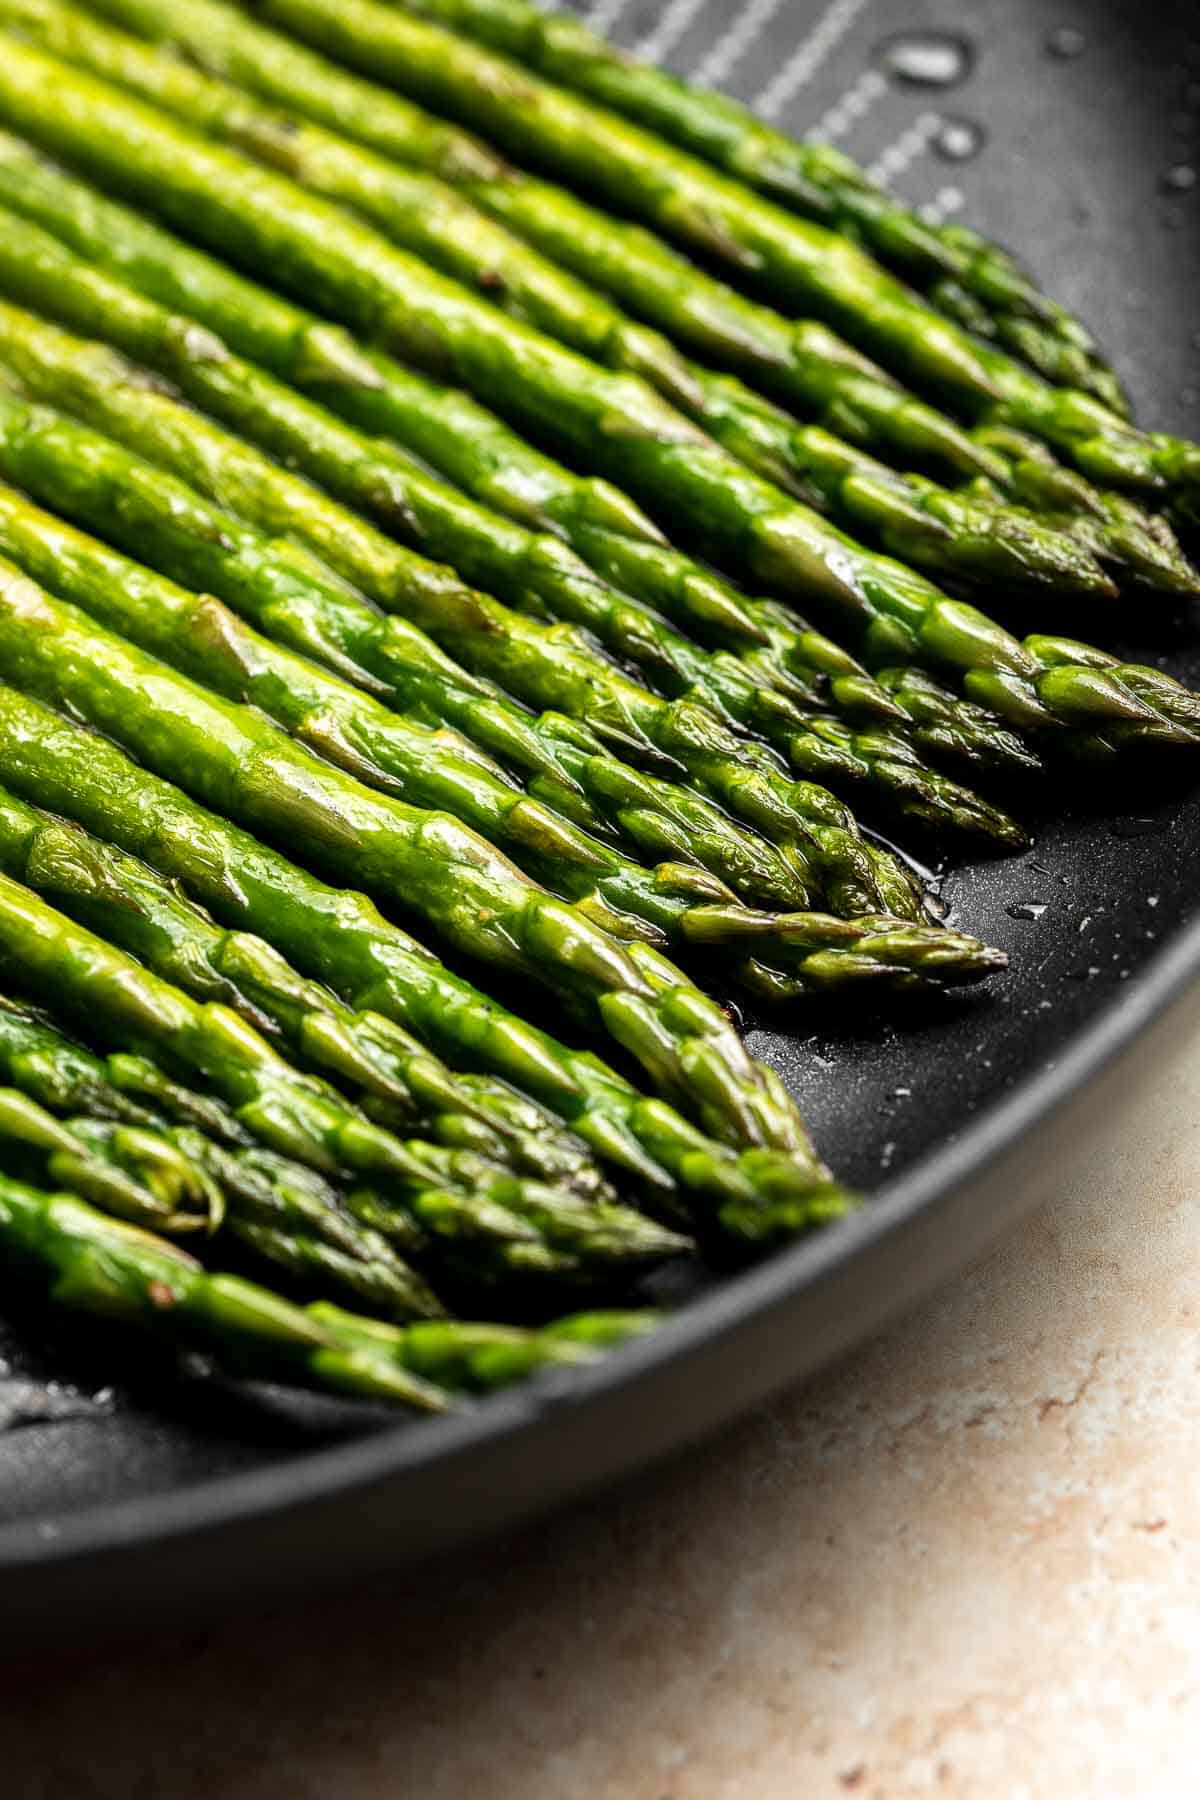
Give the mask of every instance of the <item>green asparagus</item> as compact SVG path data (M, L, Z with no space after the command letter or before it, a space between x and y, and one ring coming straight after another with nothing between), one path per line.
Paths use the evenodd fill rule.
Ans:
M366 1331L345 1330L241 1278L210 1271L176 1245L101 1212L71 1194L46 1191L0 1176L0 1259L9 1269L34 1272L47 1286L55 1304L162 1335L182 1349L212 1355L223 1368L249 1378L285 1381L362 1398L399 1402L427 1412L446 1411L447 1399L438 1387L405 1369L401 1354L390 1353L385 1339L377 1350Z
M285 1036L344 1075L369 1081L376 1071L352 1053L366 1034L385 1050L400 1033L385 1020L351 1012L298 975L260 940L221 930L145 866L72 826L51 818L0 790L0 868L191 995L195 999L237 1008L252 1023L281 1026ZM532 1223L553 1248L586 1258L593 1266L607 1254L626 1261L633 1255L669 1254L685 1242L609 1203L605 1194L588 1193L586 1213L564 1193L529 1184L499 1185L492 1179L487 1191ZM900 977L922 948L933 974L953 968L956 940L949 934L921 933L881 919L852 927L815 921L809 929L812 956L825 965L818 978L831 983L869 977L873 962L877 975ZM231 1164L214 1163L215 1149L204 1161L225 1188L241 1198L228 1173ZM980 972L996 963L979 951ZM459 1157L454 1170L476 1166Z
M649 1192L739 1236L761 1237L765 1229L781 1237L841 1215L851 1203L814 1158L763 1150L739 1154L704 1136L663 1102L646 1098L594 1056L569 1050L543 1031L507 1012L451 973L356 892L333 889L132 762L122 752L11 687L0 687L0 759L6 786L34 804L75 820L154 866L227 924L263 935L301 971L324 983L350 1005L394 1019L456 1066L492 1071L554 1108L607 1162L637 1179Z
M736 101L627 56L574 18L547 16L526 0L406 0L407 9L474 38L655 132L784 205L859 239L884 263L922 287L937 304L943 303L943 287L964 289L981 324L1054 381L1090 388L1109 404L1124 410L1122 387L1080 322L1043 294L1007 252L960 227L931 225L876 185L856 163L828 144L797 140L760 119ZM89 0L139 30L159 27L160 0Z
M349 337L247 280L52 166L20 141L0 132L0 199L55 232L82 256L113 270L144 294L205 324L288 381L376 434L373 451L360 443L356 453L333 432L327 415L289 403L287 392L258 381L220 380L229 367L210 355L186 354L187 332L158 331L170 377L226 420L412 542L462 569L475 584L521 605L521 594L533 595L552 612L560 605L559 584L571 574L563 549L544 536L534 540L421 477L380 437L393 436L475 494L519 519L531 517L528 500L499 490L494 473L497 468L521 470L520 496L533 492L533 476L522 462L523 442L452 391L419 383L387 358L360 350ZM593 564L621 549L622 587L640 580L649 596L703 634L714 615L730 623L730 589L716 592L697 566L658 545L591 523L583 505L571 508L569 533ZM983 710L947 692L933 708L921 676L922 699L909 718L915 741L938 755L948 752L982 767L1011 765L1014 739ZM830 697L849 719L895 720L879 690L860 686L861 669L842 663ZM798 629L781 651L790 674L828 671L827 642ZM710 818L701 832L689 824L690 838L719 847L719 830ZM737 887L736 860L704 864ZM145 331L138 330L137 354L156 361ZM107 296L106 317L126 319L130 312ZM60 267L54 283L59 292L76 288ZM741 626L752 641L762 636L757 622ZM772 904L801 904L775 891ZM903 684L894 701L906 713Z
M190 61L383 154L460 185L473 202L587 281L574 305L594 304L597 286L710 361L739 372L864 449L887 453L903 467L927 464L998 475L992 452L944 416L901 390L821 324L789 322L714 279L649 233L590 207L565 191L513 170L462 131L448 153L445 125L407 102L215 0L101 0L100 9L147 38L174 43ZM1136 535L1125 533L1108 542L1110 560L1121 566L1154 582L1160 563ZM81 33L68 12L53 39L65 54ZM613 319L607 339L598 322L592 335L598 360L612 360L600 345L620 340L619 321ZM52 0L25 0L37 19L62 16ZM586 349L586 339L556 328L544 307L538 318L543 327ZM523 292L520 273L507 268L501 296ZM684 386L676 369L666 390L681 397ZM119 55L110 65L119 80Z
M848 814L813 784L784 781L774 760L733 738L707 701L760 733L798 767L904 796L900 810L1019 846L1022 834L1006 817L922 764L907 744L806 715L773 687L757 687L729 658L709 656L643 609L633 609L589 581L583 589L583 621L604 626L620 648L666 645L678 674L692 680L681 704L668 705L624 679L566 627L526 621L423 564L412 574L410 556L291 474L145 385L120 359L0 304L0 360L37 397L67 404L277 535L298 536L329 556L376 601L400 603L447 645L465 651L475 667L537 702L562 705L595 724L607 695L620 732L675 759L718 798L781 842L798 836L838 911L913 910L910 884L882 855L859 845ZM306 651L316 648L333 668L386 677L393 664L392 631L361 603L329 588L312 570L279 569L280 549L237 529L236 520L195 505L197 497L78 434L54 454L52 422L27 417L0 396L8 474L63 508L62 480L74 478L74 503L93 524L195 586L209 586L261 623ZM500 814L507 847L541 880L571 852L553 844L559 825L539 810L535 821L507 790L485 824L475 815L469 821L492 836ZM352 721L341 759L386 765L398 781L397 756L365 741L388 736L385 717ZM320 747L330 754L330 710L296 692L286 724L303 735L306 711L319 719ZM595 845L575 849L589 893L598 875ZM438 757L433 801L444 795L452 771ZM485 770L465 773L477 809ZM663 911L653 893L631 910ZM299 624L300 608L321 615L317 626ZM419 786L405 795L424 805L432 800ZM52 440L48 455L37 452L37 437ZM120 500L96 491L107 480Z
M441 1244L472 1247L486 1264L506 1263L507 1246L522 1248L546 1235L555 1250L569 1234L572 1252L629 1267L682 1248L682 1240L623 1208L588 1205L495 1169L481 1159L417 1142L407 1144L355 1112L333 1089L292 1069L237 1015L217 1004L196 1002L44 902L37 894L6 876L0 876L0 959L10 982L71 1012L86 1012L94 1030L199 1071L234 1106L240 1119L266 1144L328 1176L344 1166L380 1183L385 1195L363 1216L402 1245L438 1254ZM419 1278L410 1275L408 1302L413 1311L437 1310Z
M94 346L79 346L4 307L6 366L39 393L68 397L139 448L150 443L158 457L224 502L233 501L275 536L274 543L159 472L121 466L119 504L111 507L109 530L130 533L140 554L156 554L169 572L196 587L209 587L293 646L379 693L407 698L406 674L415 647L424 670L430 661L407 625L384 619L284 541L296 535L332 557L373 599L404 610L487 673L541 705L559 706L626 741L678 774L683 768L746 821L791 847L841 912L889 910L915 917L917 905L911 881L891 858L861 843L849 812L821 787L785 778L768 752L736 738L709 707L689 696L670 705L629 680L565 622L552 627L516 614L430 565L415 560L375 530L234 438L130 378L123 364ZM899 782L928 813L1013 841L1019 836L1008 820L901 751ZM837 750L788 709L785 697L730 676L719 692L757 702L762 724L770 723L796 759L806 753L822 770L840 765ZM643 642L656 620L642 611L622 630L619 603L589 580L583 594L605 618L615 619L624 644L644 620ZM895 783L890 745L878 758L883 789ZM37 421L13 417L11 440L34 433ZM460 718L474 732L475 709L459 707ZM673 633L681 656L699 654Z
M265 262L283 283L318 283L322 299L391 341L407 335L410 350L454 363L541 428L563 432L652 491L703 544L737 557L782 594L812 595L855 620L871 662L933 658L963 669L968 694L1029 726L1169 743L1190 743L1199 707L1182 688L1104 663L1101 653L1036 638L1024 648L978 611L953 600L907 568L866 552L807 510L735 464L634 377L611 375L503 316L416 264L345 214L223 148L205 143L140 103L14 41L0 71L0 111L62 149L71 145L122 183L251 262ZM54 108L39 103L40 77L56 76Z
M223 1104L210 1095L201 1095L176 1083L143 1059L121 1053L102 1060L66 1038L29 1009L0 994L0 1078L59 1116L79 1114L121 1125L156 1128L168 1121L196 1129L221 1145L243 1148L253 1140Z
M599 1352L653 1332L659 1320L652 1311L580 1313L533 1331L510 1326L452 1321L422 1321L399 1328L348 1313L326 1303L311 1306L307 1312L344 1344L360 1342L374 1354L395 1358L402 1369L454 1392L487 1393L550 1368L586 1366Z
M342 1292L395 1318L437 1310L433 1295L385 1238L352 1215L340 1194L312 1170L260 1147L216 1099L181 1089L143 1060L119 1053L102 1060L26 1010L5 1001L0 1019L0 1065L7 1081L85 1139L93 1159L122 1174L141 1173L136 1157L153 1145L153 1167L179 1159L219 1192L225 1230L269 1257L295 1267L295 1256L272 1256L276 1246L302 1246L306 1274L321 1281L324 1291ZM141 1095L152 1089L156 1105L151 1109L128 1098L131 1083ZM102 1200L107 1210L119 1210L108 1194ZM145 1070L153 1070L157 1081L142 1080ZM203 1129L194 1121L206 1117L211 1129Z
M545 1177L571 1163L570 1145L553 1146L557 1159L548 1171L540 1137L510 1145L506 1118L459 1089L450 1074L386 1020L357 1018L301 979L267 947L251 939L228 940L151 878L149 886L135 867L77 872L87 859L64 849L54 860L74 887L95 884L95 899L109 901L104 932L193 993L200 967L207 977L200 997L223 1001L285 1036L306 1058L375 1095L374 1115L390 1124L419 1122L442 1138ZM334 742L331 759L385 792L399 785L366 754L370 711L360 715L360 695L332 681L314 683L310 664L282 655L205 596L196 598L82 535L0 486L0 548L32 575L106 624L234 699L256 703L296 731L289 709L301 703L317 712L326 728L316 746L329 753L329 724L344 715L344 739L356 743L354 758L341 757ZM735 959L752 950L757 963L780 963L797 990L866 979L963 981L979 978L1001 965L994 953L963 937L890 919L844 921L810 914L769 915L750 911L710 884L703 894L686 869L645 871L554 820L536 831L536 842L555 849L560 887L572 886L570 857L576 845L579 872L611 903L634 909L683 948L702 946ZM460 795L494 800L493 814L511 808L537 813L519 794L469 767L452 783L454 759L441 752L447 804L460 819L471 814ZM21 843L31 820L6 821L0 789L0 852L8 836ZM71 433L55 427L74 471L90 458ZM145 931L157 956L159 930L167 935L171 962L165 967L143 950ZM503 838L490 813L475 821L486 836ZM138 917L138 897L159 914L157 925ZM6 422L0 398L0 467L5 466ZM390 743L385 712L378 737Z
M511 152L646 221L702 257L727 263L737 277L787 308L809 304L899 374L953 399L956 409L972 417L1001 405L1008 416L1062 448L1083 471L1101 482L1152 490L1200 486L1200 446L1167 435L1139 433L1089 394L1055 387L994 346L974 338L875 265L851 240L800 218L610 112L550 84L466 40L373 0L254 0L258 12L320 48L485 133Z
M318 984L304 979L264 941L246 933L225 931L145 865L64 822L51 819L0 788L0 867L198 999L229 1005L266 1036L288 1045L299 1058L355 1091L376 1121L393 1130L420 1130L453 1148L469 1150L536 1178L569 1187L592 1199L612 1198L583 1145L559 1127L552 1131L532 1103L459 1082L440 1060L389 1019L347 1008Z
M221 416L265 441L276 456L307 468L387 524L403 509L419 521L418 537L521 605L536 600L606 633L622 650L646 650L649 633L638 618L625 630L626 605L607 600L593 579L562 547L484 514L417 477L383 443L359 436L226 352L190 327L72 256L61 244L10 214L0 247L0 286L86 329L99 329L127 350L140 351ZM953 823L961 800L960 824L990 827L967 797L921 773L903 744L859 737L819 712L822 701L861 723L907 726L906 716L846 653L777 608L750 601L674 551L581 526L573 535L591 566L692 628L756 646L739 650L740 669L728 659L697 661L694 646L661 629L653 632L649 653L677 686L690 678L764 732L814 774L898 796L900 810ZM237 456L254 477L242 485L256 500L258 520L276 531L302 536L385 603L397 587L380 572L397 568L395 554L295 481L246 461L245 447L226 444L226 459ZM424 657L419 691L411 674L404 695L442 718L452 717L523 767L545 773L546 733L537 731L540 753L528 756L528 725L498 714L483 694L447 694L445 659L431 672ZM91 415L137 446L167 409L140 389L122 409L123 371L92 354L90 375ZM171 432L168 441L176 471L201 482L219 446L204 455L193 437L204 429L189 419L189 432ZM960 733L975 738L979 762L1011 762L1011 743L994 721L968 721L960 704ZM762 687L779 688L806 711L805 729L795 730L796 711L762 697ZM897 758L910 772L895 781L891 766ZM401 556L397 573L420 579ZM278 498L273 510L261 510L269 492ZM335 666L346 669L344 641Z
M948 566L969 578L1038 580L1091 592L1105 584L1084 550L1052 531L1000 512L888 481L880 466L805 431L751 395L735 378L718 379L686 362L665 339L633 322L439 182L406 171L341 137L259 105L232 86L207 79L169 53L156 51L56 0L20 0L24 28L36 24L39 41L79 65L117 82L324 195L347 202L383 228L391 239L469 285L477 285L502 307L597 361L639 373L744 462L853 524L882 532L886 549L940 569ZM850 413L872 370L856 356L830 357L831 335L819 326L810 329L820 346L800 344L803 326L794 335L810 369L819 363L822 403ZM893 411L921 413L920 407L881 384ZM201 5L226 24L238 15ZM837 387L843 368L850 374L847 392ZM173 33L178 31L177 9L168 9Z
M66 1189L131 1222L173 1232L214 1229L220 1222L224 1196L208 1174L162 1135L139 1126L104 1124L104 1154L99 1154L89 1131L90 1121L61 1120L16 1088L0 1088L0 1157L12 1173L21 1174L28 1164L39 1178Z

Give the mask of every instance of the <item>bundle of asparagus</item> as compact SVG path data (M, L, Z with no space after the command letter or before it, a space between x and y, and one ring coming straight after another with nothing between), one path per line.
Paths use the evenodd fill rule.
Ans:
M1083 328L983 237L917 219L828 147L799 142L521 0L0 0L0 876L0 1263L39 1274L57 1300L157 1330L233 1370L433 1410L652 1330L640 1277L662 1261L758 1253L851 1210L778 1078L750 1055L722 1001L734 986L778 1008L849 983L884 997L977 981L1004 967L998 952L928 916L921 884L868 823L1005 852L1028 840L995 797L1066 751L1107 758L1200 745L1200 698L1161 672L1043 630L1019 640L979 605L1089 603L1102 621L1127 587L1200 594L1180 539L1200 506L1200 447L1132 426L1118 381ZM528 1020L467 983L372 902L530 997ZM538 1024L540 992L558 1008L569 1043ZM501 1323L463 1323L478 1297ZM584 1292L614 1310L573 1313Z

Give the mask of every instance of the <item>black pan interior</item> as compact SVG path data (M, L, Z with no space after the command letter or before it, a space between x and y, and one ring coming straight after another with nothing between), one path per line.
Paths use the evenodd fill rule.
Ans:
M761 21L724 83L752 100L816 29L826 52L783 116L792 128L844 123L843 145L871 163L929 113L950 125L896 179L906 199L954 207L957 191L968 217L1025 254L1049 288L1089 320L1127 378L1141 418L1200 437L1200 190L1181 171L1200 165L1200 17L1192 0L1139 5L1093 0L834 0L674 5L628 0L614 28L625 44L685 21L668 59L695 71L745 13ZM1012 953L1013 971L994 991L878 1024L864 1013L813 1013L793 1035L752 1022L754 1049L775 1064L802 1098L823 1148L845 1177L874 1189L912 1166L1019 1084L1035 1082L1194 914L1192 855L1200 835L1196 799L1151 769L1121 782L1085 773L1015 801L1039 825L1035 852L1020 859L937 873L949 916ZM166 1377L140 1357L98 1356L93 1339L24 1312L6 1291L0 1329L0 1526L41 1522L131 1497L170 1493L230 1473L265 1470L382 1423L359 1414ZM1200 630L1162 604L1131 607L1132 634L1101 617L1047 621L1159 663L1200 686ZM869 82L870 104L854 118L863 72L885 60L885 47L928 33L948 33L964 51L964 79L949 87Z

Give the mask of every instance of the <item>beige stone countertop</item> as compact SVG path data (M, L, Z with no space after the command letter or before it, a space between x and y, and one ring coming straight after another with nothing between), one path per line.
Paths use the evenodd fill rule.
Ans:
M901 1800L927 1795L975 1800L1191 1800L1200 1793L1200 1004L1187 1003L1160 1049L1134 1059L1117 1106L1094 1124L1087 1145L1042 1172L1036 1213L1001 1246L900 1325L840 1366L668 1467L540 1525L357 1596L96 1662L0 1682L0 1792L9 1800L745 1800Z

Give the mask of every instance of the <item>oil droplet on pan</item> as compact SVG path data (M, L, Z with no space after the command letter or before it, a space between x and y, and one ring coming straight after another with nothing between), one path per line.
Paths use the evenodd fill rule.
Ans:
M949 118L944 121L932 142L933 151L947 161L964 162L979 154L985 144L986 136L983 127L973 121L962 118Z
M971 73L975 59L974 48L968 39L956 33L929 30L904 32L886 40L878 47L876 54L881 64L894 79L911 85L942 88L958 85Z
M1087 37L1079 28L1063 26L1050 31L1045 40L1045 48L1050 55L1063 60L1071 60L1081 55L1087 47Z

